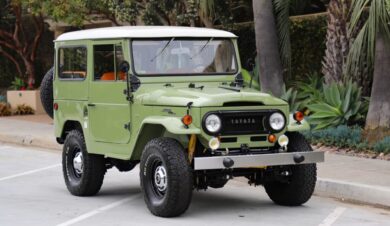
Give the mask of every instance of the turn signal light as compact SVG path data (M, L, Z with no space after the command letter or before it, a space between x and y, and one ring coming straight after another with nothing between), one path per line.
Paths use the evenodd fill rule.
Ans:
M190 115L185 115L182 119L182 123L187 126L189 126L192 122L192 116Z
M56 110L58 110L58 103L54 103L53 105L53 109Z
M304 118L304 114L302 112L298 111L296 112L295 112L293 116L294 118L294 120L298 121L296 122L301 122Z
M275 143L276 141L277 140L275 135L274 134L270 134L268 137L268 141L271 143Z

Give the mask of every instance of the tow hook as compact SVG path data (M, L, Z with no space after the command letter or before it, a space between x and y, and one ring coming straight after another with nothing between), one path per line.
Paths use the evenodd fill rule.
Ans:
M299 154L295 154L293 157L294 162L298 164L304 161L305 159L305 157L303 155Z
M227 168L231 168L234 164L234 162L231 158L227 157L223 159L223 165Z

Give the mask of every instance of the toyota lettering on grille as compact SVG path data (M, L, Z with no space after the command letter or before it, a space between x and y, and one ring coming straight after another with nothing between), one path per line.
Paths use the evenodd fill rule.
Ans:
M242 124L255 124L256 122L257 121L253 118L237 118L239 119L235 118L237 119L231 119L231 124L235 125Z

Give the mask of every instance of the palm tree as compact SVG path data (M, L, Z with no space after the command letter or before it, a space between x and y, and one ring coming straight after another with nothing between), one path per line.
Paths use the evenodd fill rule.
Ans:
M257 55L259 64L259 68L261 88L262 91L271 93L276 96L281 96L283 93L283 73L281 60L279 52L277 30L273 11L274 9L272 0L253 0L253 8L255 27L256 43Z
M351 47L348 62L348 67L349 71L360 70L366 61L367 67L374 72L373 78L373 82L368 113L365 126L366 136L370 142L377 141L390 134L390 66L390 12L389 8L390 4L390 0L355 0L352 5L353 10L351 20L350 32L355 29L363 14L364 9L369 6L369 16L357 35ZM361 54L365 51L368 54Z
M325 55L323 61L322 73L324 74L325 82L329 84L332 82L339 82L343 80L344 68L346 64L351 38L348 28L351 16L351 4L352 0L330 0L328 8L328 23L326 39L326 48Z

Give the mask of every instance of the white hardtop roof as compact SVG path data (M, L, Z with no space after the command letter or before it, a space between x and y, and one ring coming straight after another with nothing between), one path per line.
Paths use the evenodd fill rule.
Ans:
M65 33L59 36L56 41L83 40L109 39L124 38L153 38L186 37L201 37L230 38L236 38L237 36L230 32L215 29L194 27L165 26L120 26L116 27L111 27L91 29L77 31Z

